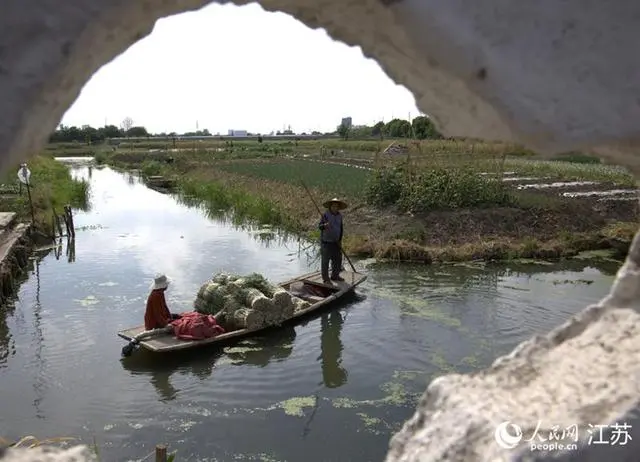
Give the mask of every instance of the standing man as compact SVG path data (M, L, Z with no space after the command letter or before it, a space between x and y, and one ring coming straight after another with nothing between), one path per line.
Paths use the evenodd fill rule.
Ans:
M324 203L323 206L327 209L322 215L319 227L321 231L321 270L323 282L330 285L332 281L345 281L340 277L340 273L342 266L342 249L343 227L343 218L340 211L346 209L347 205L344 201L334 198ZM329 277L329 262L331 262L331 277Z

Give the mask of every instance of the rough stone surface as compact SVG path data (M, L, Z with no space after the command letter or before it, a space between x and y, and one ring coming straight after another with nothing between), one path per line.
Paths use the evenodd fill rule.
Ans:
M15 219L16 214L13 212L0 212L0 229L3 229L8 227L12 225Z
M97 462L98 460L94 453L85 446L77 446L67 449L63 449L52 447L37 447L32 449L20 448L11 449L0 451L0 455L4 456L0 459L4 462Z
M290 13L312 28L324 27L331 36L351 45L360 45L365 55L376 59L392 79L413 91L419 107L430 114L444 134L517 141L544 152L592 148L604 158L640 174L640 160L636 154L640 115L639 90L640 61L636 57L640 3L627 0L557 0L528 3L499 0L488 2L462 0L262 0L264 8ZM482 373L467 376L453 375L434 380L422 400L416 414L393 439L387 461L520 460L535 455L544 459L554 455L535 454L523 448L502 451L494 442L493 429L504 419L523 427L525 436L539 418L545 425L604 424L627 418L637 424L638 391L640 340L637 314L640 302L640 241L637 237L608 297L546 336L532 339ZM0 18L0 147L0 172L38 151L90 76L100 67L150 32L157 18L202 7L207 0L3 0ZM626 446L595 446L582 443L582 450L563 453L564 460L636 460L640 435ZM72 460L64 455L49 459L34 451L6 455L3 460ZM88 460L85 453L74 460Z

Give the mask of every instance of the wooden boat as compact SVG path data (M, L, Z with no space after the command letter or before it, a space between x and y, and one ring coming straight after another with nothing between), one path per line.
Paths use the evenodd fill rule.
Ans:
M366 275L356 272L344 271L340 274L344 281L337 281L330 285L322 282L321 272L317 271L300 276L276 285L307 301L312 304L305 309L297 312L282 324L289 323L301 317L317 311L351 292L367 279ZM140 346L151 351L161 353L169 352L236 340L253 335L274 326L267 326L256 330L242 329L225 333L212 338L194 341L178 339L170 333L166 333L139 341ZM125 340L130 341L145 331L144 325L119 331L117 335ZM303 289L300 293L290 291L294 283L302 284Z
M149 188L165 194L171 192L175 188L176 184L176 180L173 178L166 178L162 176L147 176L144 181L145 185Z

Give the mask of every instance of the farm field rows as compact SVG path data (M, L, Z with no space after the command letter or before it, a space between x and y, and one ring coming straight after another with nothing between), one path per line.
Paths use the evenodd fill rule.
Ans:
M501 180L518 190L527 190L535 193L565 195L562 197L572 197L566 192L577 191L618 191L617 195L627 196L630 190L636 190L633 177L624 170L614 166L520 159L506 159L504 167L506 171L500 174ZM276 158L272 159L226 161L213 164L218 168L229 173L288 183L299 183L303 181L310 187L317 188L331 195L341 195L354 198L363 198L368 181L375 169L334 158L326 161L318 158L298 159ZM496 176L495 165L486 162L474 165L465 164L461 166L468 168L473 168L479 175ZM415 165L416 172L427 167Z
M294 159L275 159L267 161L239 161L221 163L216 167L229 173L300 185L303 181L308 187L317 189L329 195L362 198L366 188L367 181L370 175L368 171L345 165L320 163Z

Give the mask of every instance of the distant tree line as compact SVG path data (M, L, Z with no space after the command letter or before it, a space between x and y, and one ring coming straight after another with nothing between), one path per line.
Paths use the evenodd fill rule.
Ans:
M109 125L99 128L95 128L88 125L84 125L80 127L61 125L49 136L49 142L81 142L89 144L94 144L99 143L109 138L128 137L147 137L151 136L144 126L131 126L126 129L118 127L114 125Z
M408 120L396 118L386 123L381 121L372 126L357 126L349 127L342 124L337 127L337 134L344 139L358 139L375 137L384 138L410 138L423 140L424 139L440 139L444 137L439 133L431 120L425 116L418 116L410 122Z
M159 136L163 137L196 136L211 136L210 131L206 129L178 134L174 132L152 134L143 126L135 125L132 119L126 117L119 126L107 125L99 128L95 128L89 125L75 126L60 125L49 137L49 142L77 142L89 144L95 144L100 143L110 138L117 138L134 137L138 138ZM432 139L439 139L443 136L437 131L432 121L427 116L419 116L410 121L396 118L386 123L379 122L372 126L356 126L348 127L341 124L334 133L325 133L324 135L338 135L344 139L395 138ZM296 135L290 129L276 134ZM320 132L313 131L312 135L323 136ZM255 136L249 132L248 136Z

